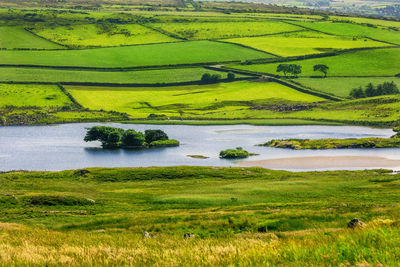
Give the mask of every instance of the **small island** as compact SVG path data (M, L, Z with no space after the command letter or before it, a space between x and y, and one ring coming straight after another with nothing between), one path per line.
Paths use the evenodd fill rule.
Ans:
M220 158L227 159L241 159L246 158L254 154L252 154L240 147L235 148L237 149L229 149L221 151L219 155L220 155Z
M272 140L262 145L265 146L280 148L285 148L298 150L311 149L335 149L358 148L393 148L400 147L400 138L397 136L390 138L378 138L374 137L355 139L357 138L345 139L296 139L276 140Z
M132 148L134 149L164 147L172 147L180 145L179 141L173 139L169 139L168 135L161 130L147 130L143 133L132 129L124 130L125 129L103 126L93 126L95 127L89 128L84 139L85 142L96 141L100 141L103 148L111 149L122 148Z

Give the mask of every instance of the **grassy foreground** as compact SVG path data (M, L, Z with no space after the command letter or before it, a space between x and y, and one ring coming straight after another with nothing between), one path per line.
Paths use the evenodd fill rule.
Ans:
M381 170L296 173L255 168L176 167L163 168L95 168L77 171L47 172L12 172L0 174L0 222L0 265L126 265L157 266L174 265L187 266L210 265L331 265L350 264L395 265L400 254L399 245L400 220L399 189L400 175ZM346 229L347 222L356 216L366 223L366 227L354 230ZM142 238L143 230L155 234L155 238ZM193 233L197 236L192 239L183 239L183 233ZM264 228L266 233L258 233L258 228Z

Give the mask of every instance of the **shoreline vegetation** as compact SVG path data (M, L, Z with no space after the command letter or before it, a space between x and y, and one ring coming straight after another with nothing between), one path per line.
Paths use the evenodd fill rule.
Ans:
M360 138L335 139L331 138L327 139L291 139L271 140L259 146L265 146L277 148L281 148L298 150L313 149L339 149L372 148L396 148L400 147L400 127L397 127L392 130L397 133L389 138L380 138L376 137Z

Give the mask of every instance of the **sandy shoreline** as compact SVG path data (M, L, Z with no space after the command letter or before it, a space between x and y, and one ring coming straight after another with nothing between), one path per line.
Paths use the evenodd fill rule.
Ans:
M242 161L237 163L238 165L245 166L253 166L269 168L282 169L313 169L336 168L400 168L400 160L396 160L388 159L383 157L365 156L313 156L311 157L304 157L284 158L272 159L253 161Z

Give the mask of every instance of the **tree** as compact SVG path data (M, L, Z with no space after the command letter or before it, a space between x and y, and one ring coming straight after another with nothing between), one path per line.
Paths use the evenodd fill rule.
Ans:
M277 72L283 72L285 77L289 71L289 65L287 64L279 64L277 67L276 73Z
M145 137L143 133L130 129L127 129L122 135L122 146L140 147L144 146L145 141Z
M161 130L146 130L145 133L145 140L149 146L152 142L162 140L168 140L169 138L167 134Z
M329 67L327 65L321 64L316 64L318 65L314 65L313 69L315 70L313 71L318 71L323 73L325 78L327 75L327 71L328 73Z
M212 74L212 75L208 73L204 73L202 76L201 81L204 83L213 83L217 82L221 79L221 75L217 74Z
M375 88L373 84L371 83L370 83L366 86L365 93L366 97L372 97L377 95L377 93Z
M350 96L353 98L357 99L360 98L364 98L365 96L365 94L362 88L363 87L358 87L360 88L356 88L352 89L351 93L350 91Z
M102 126L94 126L88 130L84 139L85 142L94 141L99 141L102 143L102 147L109 147L107 148L115 147L119 146L119 144L121 140L121 136L124 131L125 130L117 128Z
M299 73L300 75L302 72L302 66L300 65L294 64L290 64L289 67L289 73L290 73L297 77Z
M231 81L235 79L235 74L231 72L230 71L227 75L227 80Z

